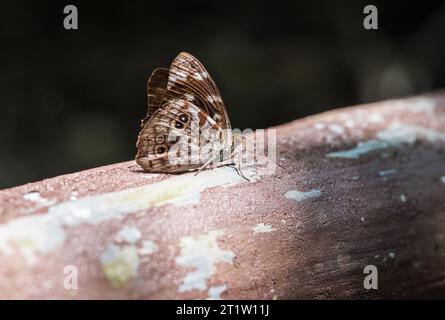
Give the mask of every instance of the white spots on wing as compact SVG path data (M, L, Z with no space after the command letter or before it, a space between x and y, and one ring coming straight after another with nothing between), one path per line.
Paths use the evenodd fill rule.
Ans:
M400 196L400 200L403 204L404 203L407 201L407 198L405 194L401 194Z
M341 125L337 124L330 124L328 127L329 130L334 133L340 135L344 133L344 129Z
M216 95L208 95L207 98L208 102L212 103L217 102L222 102L222 100L220 96Z
M379 171L378 175L382 177L394 174L397 172L395 169L389 169L387 170Z
M42 206L50 206L57 202L56 201L52 199L43 198L40 194L39 192L30 192L23 195L23 199L34 202L39 205Z
M197 72L196 71L193 75L193 78L199 81L202 81L203 79L203 77L201 73Z
M221 300L221 295L227 288L227 286L225 285L221 285L219 286L213 286L209 288L208 292L208 296L207 300Z
M395 258L395 252L389 252L388 256L392 259Z
M117 287L121 287L131 280L137 277L139 263L139 259L136 248L133 246L126 246L122 248L115 245L109 245L104 253L100 257L101 267L107 279L112 286Z
M115 237L116 242L121 243L125 242L131 244L135 244L141 237L141 233L139 229L135 227L125 226L117 233L116 238Z
M196 122L194 123L199 123L199 117L200 111L194 104L190 104L187 109L187 110L192 117L193 120L191 120Z
M215 271L217 263L224 262L232 264L235 254L229 250L224 250L219 247L217 240L224 232L220 230L215 230L205 234L199 235L195 237L190 236L181 238L180 241L181 253L175 260L176 264L185 268L193 268L195 269L186 275L178 289L179 292L186 292L196 289L201 291L207 289L207 280L211 278Z
M170 103L174 105L180 106L181 107L185 107L187 102L186 100L180 99L173 99Z
M195 72L193 75L193 77L195 80L202 81L209 78L209 75L205 72Z
M444 184L445 184L445 175L440 177L440 181Z
M194 95L189 93L187 93L183 96L185 96L186 100L191 101L195 100L194 99Z
M270 225L262 223L260 223L258 224L251 229L255 232L253 233L268 233L274 231L275 229Z
M183 65L187 65L187 66L191 63L188 61L193 60L188 57L191 55L187 55L184 57L185 56L181 54L176 57L176 58L179 63L179 64Z
M158 251L158 247L155 242L154 242L150 240L146 240L142 242L142 247L138 249L138 254L141 255L149 255L154 253Z
M204 80L209 78L209 75L204 71L200 72L194 72L192 75L193 78L198 81L204 81Z
M173 71L175 75L176 75L179 80L183 81L187 80L187 73L177 68L176 67Z
M176 81L177 83L177 78L174 74L170 73L169 78L169 80L167 84L167 89L171 90L171 89L173 86Z
M313 189L307 192L303 192L296 190L291 190L285 193L285 197L291 199L295 200L298 202L302 201L306 199L312 198L316 198L321 196L321 191L318 189Z

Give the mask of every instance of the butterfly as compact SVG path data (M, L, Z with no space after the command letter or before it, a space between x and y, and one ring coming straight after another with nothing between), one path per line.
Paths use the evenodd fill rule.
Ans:
M147 83L148 107L148 112L146 116L141 122L141 128L136 145L137 149L136 162L147 172L170 173L199 170L207 168L212 168L233 162L234 149L242 139L240 135L232 135L230 122L226 108L219 91L213 80L207 71L197 58L186 52L181 52L173 61L169 69L162 68L154 69Z

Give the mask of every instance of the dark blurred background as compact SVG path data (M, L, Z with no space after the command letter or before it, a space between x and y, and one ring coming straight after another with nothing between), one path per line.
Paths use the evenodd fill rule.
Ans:
M219 87L235 128L264 128L334 108L434 90L445 86L445 4L441 1L420 1L413 3L390 1L321 1L301 2L261 1L249 2L211 1L184 1L60 1L56 2L34 1L2 2L0 6L0 140L2 148L0 155L0 189L61 174L132 159L140 121L146 113L146 81L152 69L162 66L167 67L179 51L189 51L204 63ZM63 28L63 7L69 4L75 4L79 11L79 29L68 31ZM375 4L379 11L379 30L363 29L363 9L366 4Z

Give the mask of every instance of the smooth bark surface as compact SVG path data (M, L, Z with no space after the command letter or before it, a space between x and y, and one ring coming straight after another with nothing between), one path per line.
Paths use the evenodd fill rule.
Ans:
M88 170L0 191L0 298L74 299L105 298L170 299L177 298L268 299L445 297L445 93L427 95L342 109L302 119L277 127L277 161L287 169L277 168L273 174L258 175L247 182L232 167L223 167L195 174L172 175L143 173L133 161ZM364 289L364 268L368 265L376 266L378 273L378 290Z

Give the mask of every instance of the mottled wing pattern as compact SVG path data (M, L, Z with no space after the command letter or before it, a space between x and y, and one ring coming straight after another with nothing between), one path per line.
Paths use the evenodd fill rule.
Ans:
M147 116L143 119L141 123L142 128L145 124L154 113L158 109L166 102L165 95L167 88L169 74L169 70L164 68L156 68L152 73L148 81L147 86L148 110Z
M179 142L177 138L181 137L182 141L188 140L187 137L191 135L191 130L188 126L189 118L183 109L189 107L184 100L175 100L165 104L154 113L140 132L137 144L138 152L136 158L137 162L147 171L156 172L173 172L189 170L196 166L187 166L183 164L173 164L169 159L169 152L171 152L172 146ZM176 154L185 158L188 154Z
M200 62L188 53L181 53L173 62L170 69L156 69L152 74L149 80L147 89L149 104L147 117L142 121L142 127L137 144L138 152L136 158L138 163L144 170L152 172L176 172L194 170L207 163L208 158L191 159L190 148L201 147L212 142L213 137L207 134L210 128L217 130L230 128L230 124L225 107L220 97L219 92L210 76ZM172 156L177 160L183 160L178 163L172 161ZM188 144L185 149L180 147L184 143Z
M194 57L190 54L182 51L174 60L171 65L167 88L167 97L182 97L194 103L197 107L201 109L217 123L222 129L231 128L228 115L220 94L212 78L202 64Z

